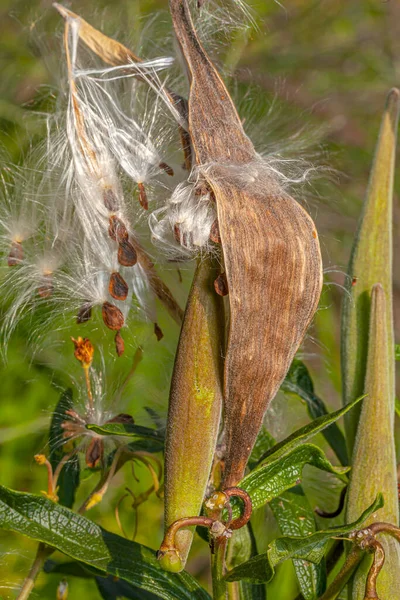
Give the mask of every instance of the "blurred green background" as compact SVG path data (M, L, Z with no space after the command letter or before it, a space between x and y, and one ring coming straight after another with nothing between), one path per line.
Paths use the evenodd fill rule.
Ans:
M262 147L281 148L289 137L295 158L297 150L317 166L329 167L313 185L301 191L319 230L324 258L326 284L320 308L302 352L315 380L317 391L331 409L340 406L340 369L339 348L341 288L359 213L365 191L386 92L400 82L400 3L393 0L318 1L302 0L263 1L250 3L256 27L234 32L227 41L219 26L207 42L212 53L228 77L249 132ZM95 342L105 342L102 327L60 332L56 330L39 343L39 352L26 342L32 324L25 322L16 330L0 368L0 483L15 489L38 492L45 488L46 474L33 460L34 453L46 450L46 428L61 390L82 378L74 357L68 335L89 334ZM15 163L23 163L23 156L45 136L45 124L40 115L52 106L60 70L62 22L48 0L0 1L0 141ZM155 342L151 326L137 323L131 332L125 357L115 361L110 350L104 353L104 375L109 395L128 373L135 346L142 343L145 357L124 393L122 410L133 414L137 422L151 424L144 407L150 406L165 419L170 375L178 336L177 328L160 308L158 317L165 336L160 343ZM67 5L97 27L135 48L143 28L156 11L163 11L156 19L158 36L143 39L149 57L159 56L171 31L166 0L77 0ZM11 533L0 532L0 597L13 599L32 559L36 544ZM138 494L151 484L149 474L140 468L134 469L138 482L126 466L101 505L88 515L112 531L119 532L113 511L127 484ZM279 395L266 419L273 434L280 439L307 420L306 409L299 401ZM162 502L153 494L145 505L139 508L137 541L155 548L160 544L162 529ZM400 263L397 259L400 238L398 234L400 181L397 177L394 210L395 243L394 300L396 323L396 340L400 340ZM298 591L290 563L283 564L270 588L270 598L297 597ZM188 569L208 583L208 558L206 545L197 538ZM183 268L183 283L171 266L166 277L183 306L191 279L192 265ZM70 598L99 598L93 580L69 578ZM33 597L55 598L59 576L40 576ZM317 504L320 485L311 469L308 475L308 493ZM133 528L134 516L126 500L120 513L127 530ZM324 477L329 500L334 508L337 495L334 482ZM267 519L269 537L277 533L271 516L263 511L260 520ZM83 486L87 493L93 483L89 481ZM102 367L98 353L94 365Z

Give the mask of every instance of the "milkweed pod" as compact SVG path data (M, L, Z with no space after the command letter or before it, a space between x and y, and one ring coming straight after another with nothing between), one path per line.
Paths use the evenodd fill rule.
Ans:
M392 316L392 267L393 185L400 98L399 90L393 88L389 93L382 120L367 192L353 247L348 269L347 292L343 297L341 349L341 356L343 391L343 400L345 404L363 394L366 372L371 288L378 281L382 284L386 297L386 307L387 321L385 329L389 346L393 348L394 344ZM350 456L353 447L360 410L357 406L344 417L348 449ZM392 414L394 419L394 368L389 364L391 384Z
M179 518L199 516L211 470L218 434L222 402L222 368L224 336L224 311L222 298L215 293L213 283L220 269L216 259L204 258L198 263L185 313L175 363L170 393L166 443L165 502L165 525L166 529ZM176 551L163 556L161 564L167 571L183 570L192 541L193 530L181 529L176 536Z
M354 447L350 481L347 497L346 519L348 523L354 521L373 501L379 491L384 495L384 506L375 513L364 523L364 527L376 521L382 521L398 526L398 500L396 458L394 438L391 374L394 360L393 349L388 343L386 324L387 320L386 299L384 289L379 283L372 288L371 299L371 312L366 370L365 389L366 396L362 402L361 410ZM380 598L397 598L400 590L400 550L398 542L389 536L380 537L379 541L383 544L385 553L385 562L377 581L377 590ZM370 565L369 555L362 562L355 575L350 596L351 600L364 600L366 574Z
M282 189L269 168L259 157L245 132L233 102L219 74L202 47L193 26L187 0L170 0L170 9L177 38L189 71L191 84L188 106L188 119L193 148L199 168L216 200L217 215L229 295L230 321L225 364L224 385L226 448L224 486L236 486L242 477L266 410L279 388L317 308L322 285L322 265L318 237L313 221L302 207Z

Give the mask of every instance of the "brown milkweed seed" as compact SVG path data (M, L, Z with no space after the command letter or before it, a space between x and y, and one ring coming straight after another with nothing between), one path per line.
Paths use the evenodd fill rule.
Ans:
M138 183L139 197L139 201L141 206L146 210L148 210L148 201L146 191L143 183Z
M154 332L157 338L157 341L160 341L164 336L164 335L161 329L157 323L154 323Z
M122 276L117 272L113 272L110 277L109 284L109 292L112 297L118 300L124 301L127 297L129 289L128 285Z
M23 248L21 243L17 241L13 241L11 247L8 257L8 266L15 266L21 263L24 257Z
M128 240L129 235L125 225L116 215L111 215L109 221L109 227L108 231L110 238L116 241L120 242L123 240Z
M209 239L213 242L219 244L221 244L221 239L219 229L218 221L216 218L212 225L210 231Z
M229 294L227 278L225 271L224 273L222 273L216 278L214 282L214 286L216 293L220 295L221 296L225 296Z
M86 322L90 320L92 313L92 307L84 304L78 312L77 317L77 324L81 324Z
M164 170L167 175L172 176L174 175L174 171L173 170L167 163L163 162L162 161L159 165L160 169Z
M115 346L118 357L122 356L125 350L125 344L123 339L120 333L120 331L117 331L115 338Z
M103 441L99 438L94 438L89 445L86 452L85 459L86 463L89 468L94 468L98 466L99 462L103 460L104 452L104 446Z
M40 297L45 299L49 298L52 294L54 290L54 287L52 281L52 274L45 274L43 277L42 281L42 285L38 287L38 293Z
M114 305L108 302L104 302L102 306L102 317L105 324L108 328L112 330L119 331L123 327L124 323L124 317L120 309Z
M124 413L121 413L117 415L106 421L106 423L117 423L130 424L134 424L134 420L132 416L128 414Z
M119 242L118 253L118 261L120 265L128 267L136 264L137 260L137 255L135 249L132 244L128 240L124 239Z
M105 188L103 191L103 201L106 208L110 211L117 211L119 207L119 203L117 198L114 192L111 188Z

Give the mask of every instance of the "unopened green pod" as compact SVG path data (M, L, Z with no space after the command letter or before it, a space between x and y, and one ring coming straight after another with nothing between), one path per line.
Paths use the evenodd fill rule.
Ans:
M199 515L210 475L219 429L222 405L222 389L224 342L224 313L223 298L215 292L214 282L221 271L217 259L209 257L200 259L194 278L185 313L173 373L170 394L167 428L165 464L165 529L179 519ZM169 552L161 556L161 564L166 570L179 571L184 568L193 537L193 528L180 530L175 537L176 552Z
M381 283L385 292L387 314L385 328L389 348L394 348L392 316L392 228L393 224L392 209L394 169L399 109L399 90L393 88L388 96L376 149L363 211L353 247L348 272L347 293L344 298L342 317L341 354L343 390L343 400L346 404L363 394L366 371L371 288L377 282ZM345 416L346 437L350 457L353 448L361 406L356 407ZM390 388L389 393L392 406L392 418L394 418L394 369L390 360L389 369Z
M346 518L348 523L354 521L372 502L380 491L384 497L384 506L369 518L365 525L378 521L386 522L397 526L399 517L398 508L397 475L393 420L392 391L392 377L394 357L393 347L388 345L387 327L388 317L386 306L386 296L383 288L379 283L372 288L371 299L371 312L366 370L365 391L367 395L363 400L354 448L347 503ZM400 598L400 551L399 544L395 539L388 536L380 536L379 541L383 544L385 552L385 562L377 581L378 597L384 599ZM371 556L367 555L356 572L353 582L350 586L349 600L364 600L366 575L371 564Z

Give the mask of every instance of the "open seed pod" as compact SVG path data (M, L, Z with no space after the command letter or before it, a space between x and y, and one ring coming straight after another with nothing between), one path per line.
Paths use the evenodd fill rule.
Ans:
M170 0L170 8L176 35L188 68L190 83L188 114L189 130L198 167L215 196L227 283L229 291L230 325L225 364L224 394L226 414L226 438L225 487L236 485L242 477L266 409L279 388L317 307L322 283L322 267L318 238L313 221L298 203L282 190L244 132L242 124L224 83L202 47L193 26L187 0Z

